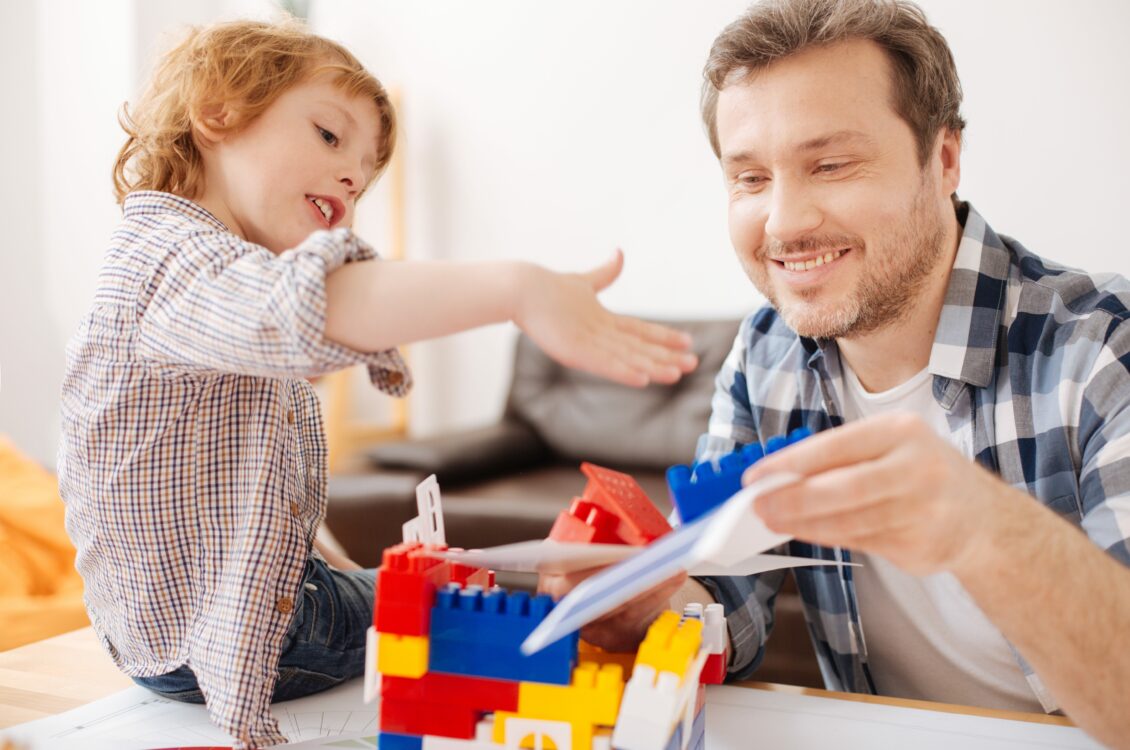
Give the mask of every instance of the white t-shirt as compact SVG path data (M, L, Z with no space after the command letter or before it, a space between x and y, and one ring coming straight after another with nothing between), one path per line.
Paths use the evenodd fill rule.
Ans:
M851 559L864 565L853 569L859 612L866 643L868 664L877 689L883 695L1012 710L1043 711L1006 641L952 574L944 573L919 578L901 570L881 557L854 552ZM868 393L845 362L841 362L844 382L837 384L846 422L877 414L899 411L916 413L966 455L972 454L969 436L951 433L945 413L932 396L932 375L925 369L897 387L881 393Z

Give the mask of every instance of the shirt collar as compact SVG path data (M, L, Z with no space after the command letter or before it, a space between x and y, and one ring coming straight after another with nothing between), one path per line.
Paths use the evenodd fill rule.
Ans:
M128 217L134 216L176 213L203 222L223 231L231 231L209 211L193 201L169 193L157 191L136 191L128 194L123 201L123 216Z
M981 388L988 386L994 375L1000 326L1007 298L1007 289L1011 263L1010 253L1001 239L968 202L957 205L958 218L963 228L940 317L928 367L932 374Z
M931 374L983 388L992 381L995 367L1000 323L1004 312L1010 263L1010 254L1003 242L969 202L956 204L957 217L963 228L928 365ZM836 346L833 340L818 340L801 337L801 344L808 354L807 365L810 369L818 367L828 346Z

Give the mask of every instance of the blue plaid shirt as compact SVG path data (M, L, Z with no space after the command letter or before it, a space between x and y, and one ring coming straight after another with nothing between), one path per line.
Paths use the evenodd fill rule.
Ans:
M969 447L975 460L1085 532L1095 544L1130 566L1130 324L1130 282L1120 276L1088 274L1045 262L1012 239L995 233L968 203L957 207L963 230L929 362L934 397L946 413L951 430ZM836 389L841 376L836 342L798 337L768 305L746 318L717 380L708 432L699 441L698 460L711 460L746 444L784 434L803 426L818 431L844 423ZM794 569L807 623L828 689L875 694L850 566L835 565ZM760 663L773 622L773 603L787 572L775 571L754 576L706 578L702 581L725 606L733 652L729 675L746 680ZM786 553L849 563L850 551L792 541ZM1013 648L1019 664L1045 711L1057 711L1058 705L1032 669Z

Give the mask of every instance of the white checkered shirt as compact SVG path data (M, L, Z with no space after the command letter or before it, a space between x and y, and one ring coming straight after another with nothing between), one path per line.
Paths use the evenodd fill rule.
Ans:
M410 388L410 374L396 350L361 354L325 339L325 276L344 263L376 258L372 249L346 229L315 232L297 247L277 255L237 237L205 209L187 200L160 192L137 192L125 198L123 220L112 237L92 306L69 345L62 396L62 434L58 463L60 490L67 507L67 529L78 550L76 565L85 582L85 602L95 630L121 670L131 676L157 676L187 664L196 673L213 721L236 738L237 747L269 745L286 741L269 710L281 647L297 598L303 570L326 505L326 445L317 397L306 378L364 362L376 387L399 397Z

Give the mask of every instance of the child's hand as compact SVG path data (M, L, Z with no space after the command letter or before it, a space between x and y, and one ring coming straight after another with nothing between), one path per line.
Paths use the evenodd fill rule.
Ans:
M595 295L611 284L619 275L623 266L623 253L618 249L611 260L585 273L575 274L555 273L539 266L528 266L514 320L548 355L566 366L583 370L627 385L642 387L652 382L674 383L697 366L697 357L688 350L692 341L687 334L668 327L612 313L603 307Z

